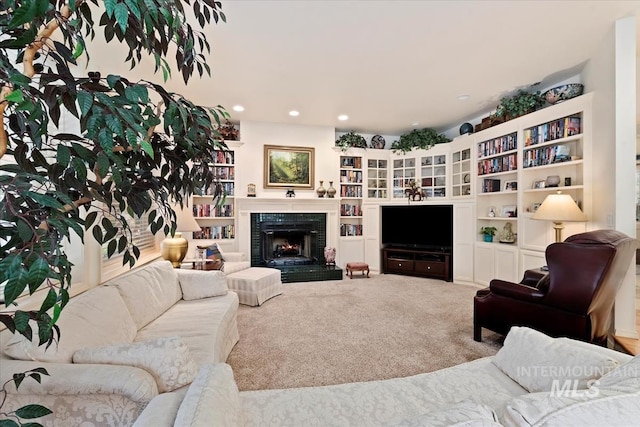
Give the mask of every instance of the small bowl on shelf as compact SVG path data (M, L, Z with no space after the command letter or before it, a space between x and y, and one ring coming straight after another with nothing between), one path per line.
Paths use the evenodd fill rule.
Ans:
M584 84L575 83L563 85L550 89L543 94L543 96L547 102L551 104L555 104L578 96L582 95L584 88Z

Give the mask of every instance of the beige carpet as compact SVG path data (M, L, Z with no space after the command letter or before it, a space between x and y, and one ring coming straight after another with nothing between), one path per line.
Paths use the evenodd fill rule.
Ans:
M495 354L501 345L502 337L484 330L484 343L474 342L472 336L473 297L477 288L434 280L394 275L372 275L370 279L358 278L332 281L286 284L284 294L267 301L260 307L240 306L238 317L240 340L231 353L227 361L232 367L240 390L252 390L324 385L402 377L449 367L460 363Z

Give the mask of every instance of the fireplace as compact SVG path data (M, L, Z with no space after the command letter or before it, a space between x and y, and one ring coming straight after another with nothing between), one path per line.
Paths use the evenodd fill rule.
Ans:
M251 265L255 267L269 267L281 269L283 282L326 280L342 279L342 270L337 267L325 267L324 250L326 243L326 213L286 213L251 213L250 219L251 225Z
M261 262L270 267L281 265L285 266L290 265L318 264L319 258L317 251L317 238L318 232L314 229L315 225L310 222L262 222L260 225L260 256Z

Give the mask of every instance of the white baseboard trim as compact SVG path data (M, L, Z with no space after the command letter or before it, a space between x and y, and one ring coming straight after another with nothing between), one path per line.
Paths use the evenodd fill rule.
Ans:
M618 329L616 328L615 332L615 336L628 338L635 339L640 339L640 336L638 335L638 331L634 330L626 329Z

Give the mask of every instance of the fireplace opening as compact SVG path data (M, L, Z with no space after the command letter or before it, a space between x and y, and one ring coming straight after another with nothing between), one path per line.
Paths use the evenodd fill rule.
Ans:
M318 255L315 250L317 246L317 232L314 228L314 224L307 222L296 222L284 223L264 222L260 224L261 246L261 259L265 266L286 266L318 264Z

